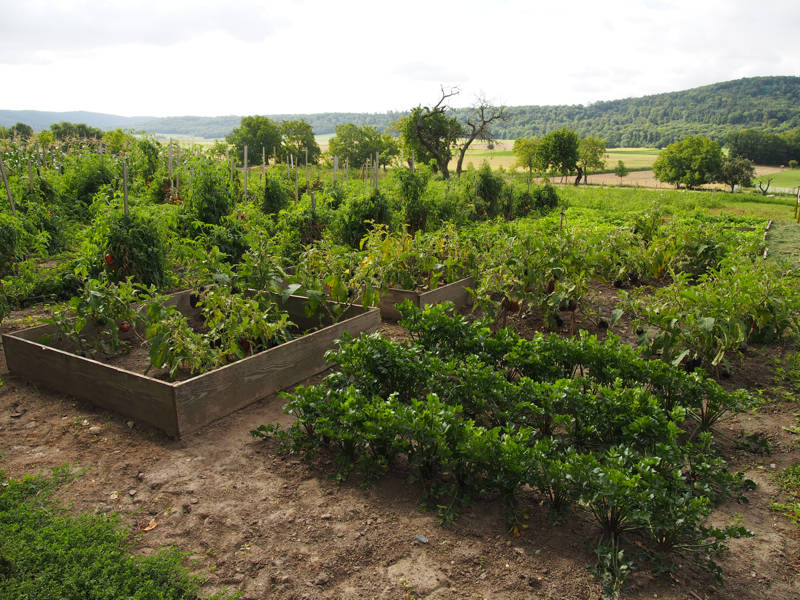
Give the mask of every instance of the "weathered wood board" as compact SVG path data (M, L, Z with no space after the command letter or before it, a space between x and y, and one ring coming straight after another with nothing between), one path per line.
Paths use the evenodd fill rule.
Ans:
M438 304L448 301L453 302L457 309L469 305L471 298L467 288L474 288L475 282L471 276L429 291L419 292L394 288L390 288L381 298L379 305L381 318L390 321L397 321L402 317L394 305L407 299L420 308L425 306Z
M2 335L8 370L13 374L50 389L74 396L149 424L176 438L189 433L279 390L287 388L327 369L323 355L345 331L353 335L375 330L380 324L379 309L352 305L338 322L326 326L321 317L308 319L304 311L305 298L292 295L284 305L292 320L303 329L319 325L318 330L254 355L184 381L174 382L163 381L45 345L37 341L56 330L49 324ZM189 292L180 292L171 299L181 311L189 310Z

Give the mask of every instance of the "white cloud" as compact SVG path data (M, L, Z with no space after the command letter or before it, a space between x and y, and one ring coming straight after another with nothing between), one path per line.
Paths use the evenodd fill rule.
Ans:
M528 104L585 103L676 90L747 76L797 73L800 51L794 28L800 20L800 2L765 0L757 4L743 0L604 2L575 1L569 4L508 0L500 4L467 0L454 4L415 0L388 2L307 0L298 2L232 2L168 0L131 3L85 0L0 0L0 80L5 84L0 108L55 110L83 109L131 115L238 114L337 111L373 111L400 110L438 100L439 84L461 86L458 104L468 105L480 89L510 105Z

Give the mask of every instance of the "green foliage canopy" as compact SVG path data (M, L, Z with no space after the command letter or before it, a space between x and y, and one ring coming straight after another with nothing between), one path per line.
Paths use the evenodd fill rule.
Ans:
M317 164L321 155L321 150L315 139L311 125L306 120L291 120L280 123L280 130L282 138L281 148L284 156L293 155L302 162L305 158L307 152L308 160L309 164Z
M278 149L281 148L281 131L279 125L267 117L256 115L252 116L242 117L240 126L236 128L226 137L227 141L235 147L238 160L242 165L244 158L244 147L248 145L248 164L257 164L260 159L262 146L267 157L277 156Z
M542 161L548 170L563 176L572 172L576 169L579 158L579 139L577 133L569 129L564 128L550 132L540 140Z
M337 125L335 129L336 135L329 140L329 155L338 156L340 161L348 160L350 167L359 168L370 158L374 159L376 153L380 154L383 148L381 134L375 127L367 126L360 127L352 123Z
M698 136L690 136L684 140L671 144L661 152L653 165L653 171L657 179L663 182L672 183L678 186L682 184L689 188L712 182L716 180L722 166L722 150L719 144L715 141Z

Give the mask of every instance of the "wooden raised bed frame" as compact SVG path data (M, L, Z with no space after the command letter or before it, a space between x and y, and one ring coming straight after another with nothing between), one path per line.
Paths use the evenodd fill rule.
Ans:
M382 296L379 305L381 317L385 320L396 321L400 319L401 315L395 307L396 304L408 299L416 306L421 308L427 305L434 305L449 301L453 302L456 308L461 308L470 304L471 298L467 288L472 288L475 284L474 278L469 277L444 285L430 291L418 292L396 288L390 288Z
M304 311L305 298L292 295L282 307L302 330L322 325L318 330L275 347L184 381L168 382L113 366L39 343L40 338L55 331L52 325L37 326L2 336L8 369L13 374L45 387L86 400L96 405L147 423L176 438L189 433L277 391L287 388L327 369L323 355L345 331L353 335L377 329L380 324L379 309L352 305L337 323L325 327L323 317L307 318ZM189 303L190 291L184 291L170 297L178 309L187 314L192 310Z

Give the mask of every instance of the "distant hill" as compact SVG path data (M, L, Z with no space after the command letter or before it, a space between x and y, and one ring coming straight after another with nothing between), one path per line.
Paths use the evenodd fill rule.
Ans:
M609 147L642 146L663 146L691 135L702 135L720 140L730 131L746 128L758 128L778 133L800 127L800 77L786 76L782 77L754 77L719 83L683 91L618 100L598 102L587 106L528 106L514 107L509 120L495 131L507 139L531 135L540 136L551 130L566 127L575 130L580 136L593 135L606 139Z
M512 139L523 136L539 136L562 127L573 129L581 136L593 135L606 139L608 147L633 146L663 146L690 135L702 135L721 140L730 131L746 128L759 128L777 133L800 127L800 76L746 78L704 86L688 90L626 99L599 102L589 105L525 106L509 107L509 120L493 128L497 138ZM80 122L106 130L118 128L141 130L156 134L219 138L225 137L240 121L240 116L200 117L191 116L159 118L151 117L130 117L88 112L53 112L0 110L0 125L7 127L21 121L39 130L61 121ZM361 125L371 125L383 130L406 113L389 112L385 113L331 113L266 115L275 120L304 119L310 123L316 134L333 133L336 124L352 122ZM463 119L468 109L457 109L456 114Z

